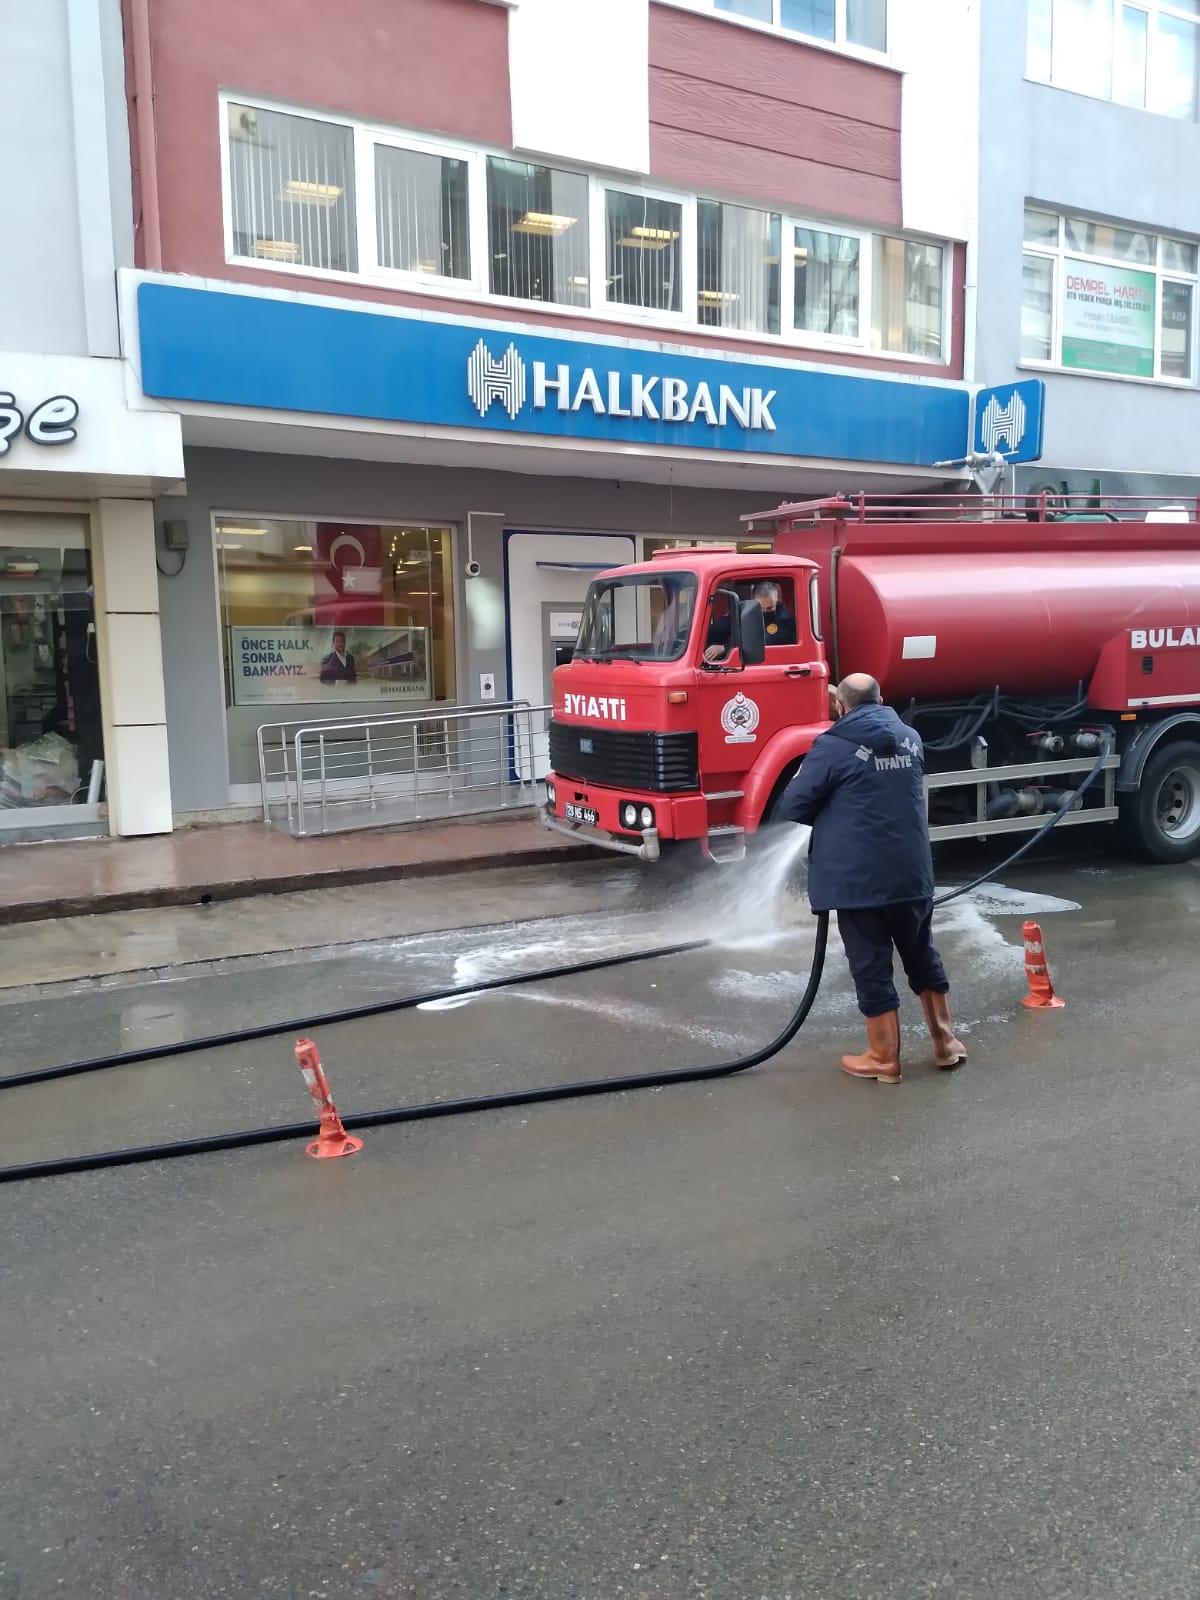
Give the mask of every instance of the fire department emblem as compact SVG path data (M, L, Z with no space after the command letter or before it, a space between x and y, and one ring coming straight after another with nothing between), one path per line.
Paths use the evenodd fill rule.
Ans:
M721 723L726 735L725 742L730 745L755 741L760 715L757 705L742 693L738 694L725 704L721 714Z

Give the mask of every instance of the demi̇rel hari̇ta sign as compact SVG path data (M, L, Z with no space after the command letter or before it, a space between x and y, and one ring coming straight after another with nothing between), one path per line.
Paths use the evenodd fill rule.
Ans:
M1156 303L1154 274L1145 272L1067 259L1064 264L1065 276L1062 312L1062 364L1067 367L1095 372L1144 377L1154 376L1154 344Z
M429 701L431 693L426 629L349 625L344 628L337 625L264 627L233 627L229 629L229 657L234 704L242 705L334 704L347 701Z

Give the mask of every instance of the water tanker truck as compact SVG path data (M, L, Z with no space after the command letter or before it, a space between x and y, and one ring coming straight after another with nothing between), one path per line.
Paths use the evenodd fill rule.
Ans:
M787 504L742 519L753 553L731 545L656 550L652 559L599 574L590 586L572 659L554 671L545 825L651 861L669 846L692 842L713 859L734 859L764 823L816 737L829 725L829 686L848 672L867 672L880 681L884 697L924 737L932 839L986 838L1040 827L1110 745L1101 776L1062 823L1101 826L1148 860L1173 863L1200 853L1200 509L1129 500L1083 503L1039 497L965 496L871 504L865 497Z

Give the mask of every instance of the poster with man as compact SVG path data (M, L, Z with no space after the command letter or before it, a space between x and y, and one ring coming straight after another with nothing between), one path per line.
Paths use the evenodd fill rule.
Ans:
M358 626L350 623L325 625L313 622L275 627L233 627L228 630L230 675L235 705L303 705L345 702L427 702L432 696L427 630L422 627Z

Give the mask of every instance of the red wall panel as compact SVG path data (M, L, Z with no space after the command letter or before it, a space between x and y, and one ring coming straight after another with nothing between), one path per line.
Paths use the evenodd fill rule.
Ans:
M511 145L506 10L477 0L347 0L334 7L315 0L151 0L151 25L163 263L166 270L224 276L217 90L223 88L504 146Z
M676 8L650 5L650 98L652 175L691 187L740 194L805 210L888 227L899 227L902 219L900 154L901 78L894 70Z

